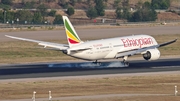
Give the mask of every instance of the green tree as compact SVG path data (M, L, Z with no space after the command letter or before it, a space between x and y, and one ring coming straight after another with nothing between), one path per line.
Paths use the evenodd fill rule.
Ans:
M168 9L169 5L168 2L164 1L161 3L161 9Z
M105 10L104 9L105 7L103 1L105 0L95 0L96 5L95 6L95 7L97 11L98 16L104 16L105 14Z
M39 11L43 17L43 22L44 20L44 19L47 14L47 7L43 4L42 4L38 6L37 9Z
M56 13L56 10L52 10L47 14L50 16L54 17Z
M25 10L26 9L28 9L32 8L32 6L30 2L26 2L24 5Z
M12 0L1 0L1 3L8 5L11 5L12 4Z
M46 2L50 3L51 2L55 2L55 0L46 0Z
M70 0L71 5L73 5L74 6L77 1L75 0Z
M142 18L142 13L140 12L142 12L140 8L139 10L138 10L131 15L133 16L129 19L128 20L133 22L137 22L142 21L143 17Z
M63 24L63 20L61 15L56 15L54 20L53 23L56 24Z
M87 4L91 4L91 0L87 0Z
M75 12L73 7L68 7L67 12L68 15L70 16L74 14Z
M114 0L114 8L116 8L120 6L119 3L120 5L121 0Z
M0 8L5 9L3 10L7 10L11 8L11 6L9 5L4 4L0 3Z
M128 9L129 8L123 7L124 8L118 7L117 8L115 12L116 12L116 18L120 19L124 18L122 19L129 19L131 15L131 14Z
M106 2L108 2L108 0L103 0Z
M151 9L151 3L147 1L145 3L144 1L143 8L145 8Z
M132 14L132 16L127 20L135 22L139 22L142 21L140 22L149 21L155 21L157 18L157 14L155 10L154 10L152 6L151 8L151 4L148 2L144 2L142 5L142 8L138 8L138 10Z
M33 20L32 20L34 24L41 24L43 19L42 20L42 16L40 12L35 12L33 18Z
M1 9L0 11L0 22L3 23L4 21L4 13Z
M157 9L159 9L160 8L158 4L154 4L153 6L152 4L152 8Z
M30 1L32 2L25 2L24 7L26 9L32 9L34 7L35 3L35 1Z
M138 1L137 5L136 6L137 10L138 9L142 8L143 4L143 2L142 1Z
M138 9L136 12L135 11L132 15L128 20L134 22L138 22L151 21L155 21L157 18L157 14L155 10L151 9L146 9L140 8L142 9Z
M7 9L6 16L6 23L8 21L10 23L15 20L15 13L12 11L8 11Z
M91 19L96 18L98 16L97 13L96 9L93 7L89 7L89 8L86 13L87 17Z
M129 19L131 15L128 8L127 7L123 7L123 11L122 16L124 19Z
M83 1L81 0L77 0L78 3L81 3Z
M64 8L68 8L68 2L65 1L67 0L61 0L57 3Z
M121 7L117 7L116 12L115 10L116 16L116 18L121 19L122 17L122 11L121 13L122 9Z
M125 7L129 7L129 0L123 0L122 3L123 9Z
M18 10L15 14L15 18L19 18L19 23L24 23L26 21L31 23L33 15L32 14L29 10Z
M170 7L170 0L152 0L151 2L151 6L155 9L166 9Z

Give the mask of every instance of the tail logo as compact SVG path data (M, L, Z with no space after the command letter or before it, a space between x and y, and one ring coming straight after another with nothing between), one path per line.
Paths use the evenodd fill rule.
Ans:
M72 29L69 24L67 20L65 19L66 32L68 39L68 41L72 44L76 44L80 42L80 40L78 36L76 34Z

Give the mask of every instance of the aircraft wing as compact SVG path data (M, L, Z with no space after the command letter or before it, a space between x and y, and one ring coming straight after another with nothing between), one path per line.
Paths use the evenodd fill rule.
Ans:
M164 46L168 45L177 41L177 39L167 42L161 44L155 45L148 47L138 49L126 51L124 52L118 52L118 54L114 57L117 58L121 58L125 56L130 56L143 53L150 49L158 48Z
M160 44L159 43L159 47L165 46L173 43L177 41L177 39L174 40Z
M70 47L68 46L70 45L65 44L61 44L49 42L47 42L36 40L23 38L17 37L6 35L5 36L7 37L19 40L27 41L32 42L39 43L37 44L45 47L43 48L50 47L55 50L65 50Z

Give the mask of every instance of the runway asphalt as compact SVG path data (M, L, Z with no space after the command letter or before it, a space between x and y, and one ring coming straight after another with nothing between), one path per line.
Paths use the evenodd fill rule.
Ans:
M55 77L74 76L79 76L92 75L111 74L120 74L137 73L156 72L175 71L180 71L180 58L175 58L173 59L161 59L154 61L148 61L142 60L134 61L130 61L130 66L128 67L117 67L120 66L116 64L119 62L115 61L117 62L110 61L112 62L103 62L103 65L101 66L96 66L93 64L95 66L90 66L91 62L79 63L81 62L67 63L44 63L30 64L10 65L1 65L0 68L0 78L1 80L6 79L10 79L27 78L31 78L50 77ZM109 65L109 64L114 64L110 66ZM85 66L84 64L89 64Z

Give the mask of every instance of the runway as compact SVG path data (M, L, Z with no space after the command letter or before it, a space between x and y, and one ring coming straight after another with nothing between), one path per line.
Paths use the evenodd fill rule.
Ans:
M180 58L176 58L172 59L160 59L156 61L148 61L142 60L130 61L130 66L128 67L99 67L93 66L81 67L79 66L83 63L78 62L70 63L43 63L31 64L11 65L1 65L0 68L0 78L1 80L8 79L30 78L50 77L56 77L73 76L77 76L96 75L115 74L119 74L138 73L156 72L175 71L180 71ZM69 66L65 67L67 66L65 65L71 65ZM87 62L85 63L90 63L88 62ZM51 66L54 65L54 67Z

